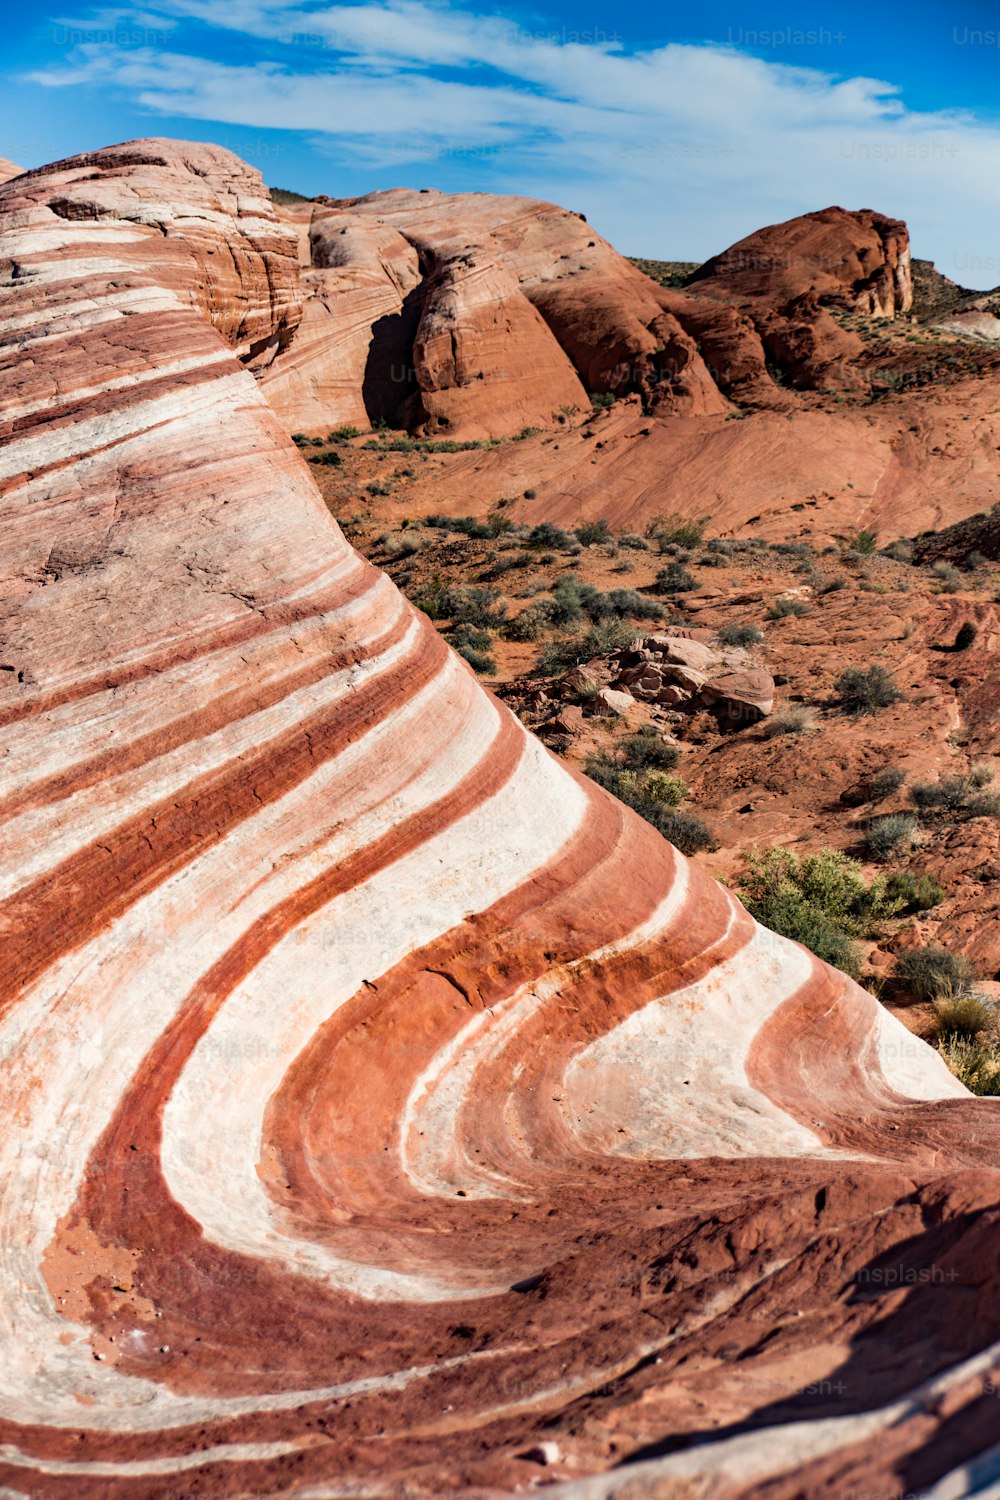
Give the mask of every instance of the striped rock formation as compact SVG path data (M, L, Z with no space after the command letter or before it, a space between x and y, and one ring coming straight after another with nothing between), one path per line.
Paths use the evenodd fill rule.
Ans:
M0 715L3 721L0 928L0 1495L105 1500L196 1496L501 1494L552 1477L569 1496L959 1494L996 1467L998 1350L996 1107L965 1095L936 1057L844 977L757 927L733 898L618 804L545 753L381 575L348 547L248 369L282 345L298 314L294 255L253 171L219 149L149 140L23 175L0 193Z

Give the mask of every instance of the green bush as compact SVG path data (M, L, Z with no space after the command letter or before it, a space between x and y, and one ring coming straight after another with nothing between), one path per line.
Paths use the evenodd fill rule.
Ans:
M551 611L547 602L539 601L510 618L504 624L502 633L505 639L516 642L532 642L537 640L544 630L551 622Z
M869 530L861 530L847 544L850 549L864 556L873 555L877 550L877 534Z
M992 1097L1000 1095L1000 1052L995 1044L978 1042L952 1034L939 1043L940 1053L954 1075L975 1095Z
M898 980L919 999L933 1001L953 998L970 993L975 979L974 970L965 957L935 944L928 944L903 951L896 959L895 974Z
M541 522L530 529L523 538L522 545L533 550L543 551L548 550L567 551L572 548L575 539L566 531L550 522Z
M673 561L666 568L659 571L654 582L654 588L657 593L674 594L687 591L697 587L697 580L679 561Z
M497 670L496 662L493 657L470 646L457 645L455 649L473 668L479 675L495 675Z
M976 766L969 774L942 777L934 782L918 782L910 785L910 798L924 816L935 818L952 817L962 820L1000 815L1000 797L995 793L984 789L992 778L992 768Z
M956 1037L972 1039L991 1027L993 1017L991 1007L980 995L966 994L936 1001L934 1005L936 1030L939 1038Z
M834 690L841 707L845 712L858 716L867 716L904 699L904 695L898 687L891 673L881 665L876 664L867 669L856 667L847 668L835 681Z
M717 633L719 641L724 645L735 647L747 647L759 644L764 641L764 633L755 625L750 623L731 621L721 627Z
M707 514L696 518L686 517L677 512L659 514L652 519L646 529L646 537L656 542L661 550L670 545L693 548L702 543L706 526L710 518Z
M811 613L811 606L805 601L799 598L787 596L783 596L774 600L767 613L767 618L774 620L790 617L800 617Z
M596 410L604 410L609 408L615 404L616 396L613 392L598 392L596 393L591 393L589 397L592 408Z
M335 467L340 467L342 464L342 455L334 449L321 454L313 455L308 459L311 464Z
M942 592L951 593L957 592L962 584L962 575L954 565L944 560L939 560L933 564L932 572L940 587Z
M904 844L909 848L918 825L918 820L910 814L890 814L875 819L870 823L863 836L863 847L868 858L880 862L886 861Z
M328 435L327 441L330 443L341 443L360 435L360 429L355 426L348 424L344 424L331 431Z
M885 877L877 876L867 884L859 864L840 852L828 848L800 860L792 851L779 846L764 850L753 848L745 854L737 888L747 909L760 923L808 947L815 955L857 979L861 971L861 955L854 938L875 935L887 919L897 913L900 904L889 894Z
M862 784L860 791L863 800L872 805L876 805L894 794L905 782L906 772L900 768L892 766L884 766L873 773Z
M630 769L656 769L667 770L676 766L680 757L678 749L671 745L665 744L654 729L650 732L643 732L625 739L621 746L621 756L623 764Z
M692 814L677 809L689 792L685 783L662 768L636 767L633 759L635 742L642 736L630 738L623 753L597 755L586 764L587 775L640 815L673 843L683 854L692 854L713 845L712 835L704 823Z
M785 735L799 735L811 732L816 726L816 712L806 705L793 705L766 718L761 726L764 737L770 739Z
M938 905L945 898L946 890L931 874L902 871L894 871L889 877L887 887L890 897L901 902L900 912L909 914L929 910Z
M605 542L611 540L611 530L606 519L585 522L574 528L573 534L582 545L588 545Z

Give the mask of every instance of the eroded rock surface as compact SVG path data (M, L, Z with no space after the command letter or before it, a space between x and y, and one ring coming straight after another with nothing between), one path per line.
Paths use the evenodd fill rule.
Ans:
M543 1471L581 1496L662 1494L688 1481L717 1495L887 1493L927 1488L994 1444L998 1354L996 1106L967 1097L936 1056L844 977L755 926L731 895L605 794L548 756L381 574L348 547L250 372L297 326L293 242L275 221L257 174L219 149L156 141L99 151L20 178L0 192L0 438L2 925L0 1197L0 1483L8 1494L95 1500L197 1495L508 1493Z

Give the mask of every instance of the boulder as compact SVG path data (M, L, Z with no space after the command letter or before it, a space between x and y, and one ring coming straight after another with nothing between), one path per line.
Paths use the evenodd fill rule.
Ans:
M773 707L775 683L772 676L759 668L722 674L707 681L702 688L702 696L720 719L732 725L753 723L769 714Z
M635 698L627 692L605 687L597 693L595 702L603 707L616 716L626 715L637 706Z

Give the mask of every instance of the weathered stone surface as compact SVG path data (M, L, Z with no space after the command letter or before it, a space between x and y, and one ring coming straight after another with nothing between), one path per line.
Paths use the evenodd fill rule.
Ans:
M249 371L295 324L296 264L255 173L219 149L139 141L26 175L0 190L5 315L0 333L0 717L0 932L0 1488L49 1500L162 1500L163 1495L504 1494L525 1483L525 1451L553 1443L552 1478L571 1476L580 1498L710 1488L721 1496L881 1494L937 1481L995 1445L994 1381L997 1106L967 1096L937 1057L848 979L757 927L731 894L595 785L567 771L498 704L391 583L349 548Z
M284 213L301 231L306 213L312 214L308 235L300 231L307 302L302 334L265 376L265 389L290 430L318 431L345 421L377 421L464 438L510 435L527 425L550 424L562 412L587 411L590 392L640 393L649 406L666 413L725 414L730 391L763 404L788 405L766 371L763 347L750 319L714 300L667 291L642 274L576 215L542 201L482 194L455 195L399 189L350 200L319 199L308 211L297 205Z
M706 681L702 689L703 697L710 702L728 719L738 722L753 721L769 714L773 707L775 684L772 675L761 669L749 669L722 674Z
M0 157L0 182L5 181L22 173L24 169L5 158Z
M704 263L692 277L692 288L706 295L728 297L740 305L779 306L805 294L815 293L820 302L889 318L910 309L913 298L909 236L905 223L867 210L849 211L835 206L760 229Z
M617 716L627 715L636 709L636 700L629 692L609 687L605 687L600 689L596 696L595 703Z

